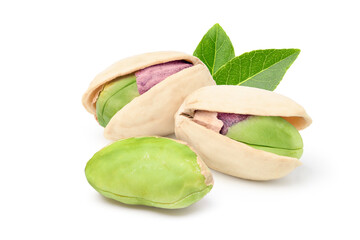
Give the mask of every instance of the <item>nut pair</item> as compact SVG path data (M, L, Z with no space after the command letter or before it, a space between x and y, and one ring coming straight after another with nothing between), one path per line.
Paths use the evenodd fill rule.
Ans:
M127 139L118 141L96 153L88 163L86 169L86 175L90 184L103 195L125 203L146 205L165 208L178 208L185 207L197 201L211 189L213 182L211 174L207 167L237 177L254 180L269 180L283 177L302 163L298 160L303 152L303 143L298 130L304 129L311 124L311 119L300 105L285 96L261 89L237 86L216 86L206 66L196 57L176 52L159 52L140 55L119 61L98 75L91 83L83 98L83 104L90 113L94 114L99 123L105 127L104 137L112 140ZM139 137L143 136L165 136L174 132L177 138L185 142L159 137Z

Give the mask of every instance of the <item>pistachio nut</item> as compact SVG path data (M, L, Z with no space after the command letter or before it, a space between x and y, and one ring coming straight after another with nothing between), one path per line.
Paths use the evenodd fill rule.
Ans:
M114 115L121 109L130 102L136 97L140 96L136 83L136 79L135 75L129 75L131 76L120 77L117 79L106 84L103 89L100 93L98 98L96 102L96 118L101 126L105 127Z
M239 114L229 113L217 113L217 118L223 122L223 126L218 132L230 138L248 145L254 148L284 156L293 157L299 159L303 152L303 142L301 136L295 127L283 118L274 116L256 116ZM196 112L194 118L195 119L197 118L198 112Z
M187 97L175 116L175 133L178 138L187 142L197 151L207 165L211 168L230 175L251 180L268 180L280 178L286 175L302 163L298 160L303 153L303 144L302 139L298 131L310 125L312 120L301 106L289 98L273 92L261 89L248 87L222 85L224 86L211 86L202 88L194 92Z
M204 86L215 85L210 73L204 64L196 57L182 53L176 52L154 52L135 56L122 60L114 64L96 76L83 96L82 100L83 104L87 111L94 115L98 122L105 127L104 136L109 139L114 140L130 137L149 135L158 135L162 136L170 134L174 132L174 115L186 96L195 90Z
M186 207L198 201L210 191L213 185L213 179L211 173L199 156L186 144L180 141L167 138L157 137L135 137L117 141L97 152L88 162L85 169L85 173L88 181L92 187L104 196L127 204L142 205L172 209Z

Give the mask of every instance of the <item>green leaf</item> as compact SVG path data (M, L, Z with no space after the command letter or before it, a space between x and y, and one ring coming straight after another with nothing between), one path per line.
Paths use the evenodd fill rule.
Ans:
M218 85L239 85L260 88L273 91L277 87L287 70L292 64L300 53L300 49L268 49L266 50L257 50L245 53L233 59L227 63L216 72L213 77L217 84Z
M230 60L235 57L234 49L230 39L222 28L219 24L215 24L204 36L197 47L193 54L193 55L197 57L207 66L209 70L212 75L222 66Z

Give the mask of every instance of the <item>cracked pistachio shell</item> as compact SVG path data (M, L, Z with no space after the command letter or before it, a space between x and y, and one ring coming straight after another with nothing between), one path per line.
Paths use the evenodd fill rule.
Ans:
M153 206L153 207L173 209L186 207L198 201L210 191L213 185L213 179L211 173L207 167L203 162L191 148L183 142L167 138L155 137L136 137L117 141L97 152L88 162L85 169L85 173L88 181L92 187L104 196L127 204Z
M281 156L274 153L256 149L246 144L237 141L208 129L200 124L195 123L192 119L196 110L242 114L246 114L258 116L276 116L281 117L289 122L298 130L303 129L310 125L312 121L305 111L304 108L289 98L273 92L261 89L248 87L223 85L225 86L211 86L202 88L194 92L187 97L175 116L175 133L178 138L189 143L198 153L209 167L218 171L234 176L246 179L255 180L269 180L284 177L302 163L294 157Z
M99 94L105 84L119 77L135 73L137 71L153 65L178 60L186 60L194 65L170 76L150 89L149 91L135 98L127 104L113 116L107 125L104 131L104 136L109 139L116 140L131 137L149 135L157 135L164 136L174 132L174 115L187 95L199 88L211 85L216 85L206 66L197 58L191 55L178 52L154 52L135 56L122 60L114 64L96 76L83 96L82 102L87 111L96 116L96 102Z

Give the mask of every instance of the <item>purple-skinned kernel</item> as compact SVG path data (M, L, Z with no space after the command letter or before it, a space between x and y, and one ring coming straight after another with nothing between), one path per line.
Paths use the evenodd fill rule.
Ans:
M230 127L239 122L245 120L252 115L239 114L233 113L223 113L219 112L217 115L217 118L222 121L224 125L223 126L220 131L220 132L222 135L226 135L228 131L229 127Z
M139 93L142 94L146 92L151 88L165 79L170 76L186 68L193 66L194 65L190 63L183 60L175 60L177 61L173 61L159 64L151 66L148 67L140 70L135 73L136 79L137 84Z

